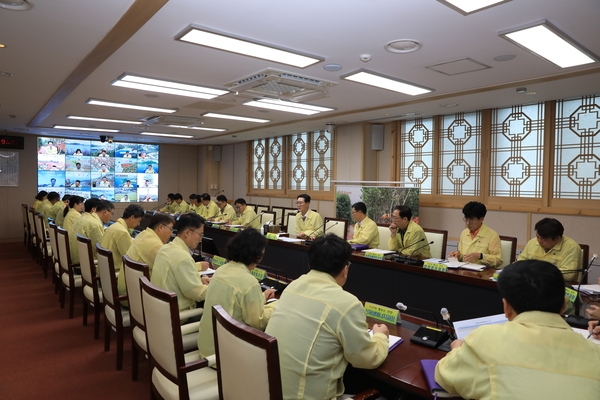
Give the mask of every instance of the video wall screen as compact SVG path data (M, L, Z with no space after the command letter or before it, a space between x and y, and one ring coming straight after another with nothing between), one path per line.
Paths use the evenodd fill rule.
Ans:
M158 202L159 145L92 141L87 140L38 137L37 141L38 151L38 191L56 191L61 195L68 194L81 196L85 198L100 198L118 202Z

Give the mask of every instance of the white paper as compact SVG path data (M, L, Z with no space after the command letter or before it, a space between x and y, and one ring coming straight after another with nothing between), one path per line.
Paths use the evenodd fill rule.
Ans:
M577 333L581 334L582 336L588 340L594 342L595 344L600 345L600 340L591 337L588 339L589 333L589 331L584 329L574 328L575 327L571 328Z
M393 254L397 252L391 250L375 249L365 249L361 251L367 253L368 252L373 253L386 255L387 254Z
M453 326L454 324L455 331L457 338L462 340L470 333L478 327L487 325L500 324L504 323L508 321L504 314L498 314L489 316L465 320L459 321L454 321Z

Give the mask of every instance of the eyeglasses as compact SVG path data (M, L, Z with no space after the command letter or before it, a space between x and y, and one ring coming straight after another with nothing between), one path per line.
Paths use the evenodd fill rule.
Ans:
M203 236L203 232L201 233L195 230L192 230L190 229L191 232L195 233L200 237L198 238L202 238Z
M463 221L466 223L472 223L480 219L478 218L463 218Z
M170 230L172 233L173 229L173 228L165 224L160 224Z
M303 205L306 203L304 202L296 202L296 205Z
M347 264L348 269L351 265L351 262L350 261L347 263Z

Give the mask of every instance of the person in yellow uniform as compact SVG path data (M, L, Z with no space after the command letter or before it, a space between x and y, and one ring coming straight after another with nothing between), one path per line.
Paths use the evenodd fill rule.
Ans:
M212 220L217 221L223 221L228 223L236 218L236 213L234 207L228 203L228 198L224 195L219 195L216 199L216 203L220 210L219 215Z
M166 205L158 211L172 214L176 213L174 212L175 198L175 194L171 193L170 192L167 196L167 198Z
M423 228L412 220L412 212L411 208L405 205L399 205L394 208L392 215L392 222L389 227L391 234L388 243L388 248L401 254L406 256L424 259L431 258L430 248Z
M183 200L183 196L179 193L175 193L174 196L174 201L172 205L172 208L175 214L184 214L188 212L188 203L187 203Z
M281 371L283 395L284 399L338 399L344 392L343 376L349 362L356 368L375 369L384 362L388 354L388 327L383 324L375 324L372 329L374 335L370 336L363 305L354 295L343 290L350 268L351 246L342 238L330 234L316 239L308 250L310 271L289 284L283 293L265 332L277 338Z
M211 200L211 196L207 193L200 194L200 201L203 206L202 212L201 216L207 220L217 217L220 213L220 209L215 202Z
M451 345L452 350L436 365L435 379L439 385L453 395L468 399L595 399L600 391L600 347L571 329L561 316L564 305L564 280L559 270L545 261L528 260L516 262L505 267L498 277L498 289L501 295L505 315L509 322L478 327L462 340L454 340Z
M502 264L502 254L500 238L496 232L483 223L487 210L484 204L473 201L466 204L462 210L466 227L461 234L458 246L458 251L449 253L449 257L456 257L460 261L485 265L490 267L497 268Z
M197 214L182 214L173 228L177 231L177 236L169 243L163 246L157 253L151 278L151 282L158 287L177 293L179 312L197 308L199 302L204 301L208 282L211 278L205 277L200 278L192 253L202 239L204 232L204 219ZM181 322L191 322L199 320L200 315Z
M298 210L295 220L295 233L297 238L308 238L313 239L324 234L323 218L320 214L311 210L310 205L311 197L307 194L302 194L297 197L296 205Z
M41 204L46 197L47 197L48 193L47 191L42 190L35 196L35 200L33 204L32 203L32 207L36 213L37 211L38 213L38 209Z
M83 215L73 225L69 233L69 240L72 263L79 263L80 260L77 243L77 234L87 237L91 240L92 250L94 259L97 259L97 250L96 245L100 243L104 232L104 224L109 222L114 213L114 206L112 202L107 200L100 200L96 198L91 198L84 203L85 211Z
M112 251L115 271L121 271L123 264L123 255L125 255L133 241L130 231L134 228L139 225L145 213L144 209L141 206L132 204L127 207L123 212L122 217L117 219L117 221L106 229L99 244L104 248Z
M555 266L562 271L565 280L570 281L576 281L581 267L578 263L581 252L579 244L569 237L563 236L564 228L562 224L557 220L553 218L544 218L535 224L536 237L530 240L517 258L519 260L527 260L534 259L547 261Z
M168 214L160 213L153 215L147 228L138 234L129 247L126 253L132 260L148 265L150 277L152 276L156 256L158 252L169 240L171 236L175 222L174 218ZM127 294L125 273L120 273L118 277L118 289L119 295L123 295Z
M56 192L49 192L47 196L43 199L42 203L38 207L37 212L41 214L43 218L46 229L48 226L48 215L52 208L53 204L60 200L60 195Z
M62 226L64 219L65 214L64 211L66 208L68 212L68 207L71 195L65 194L60 201L55 204L54 205L51 210L51 215L55 215L53 217L54 221L57 226Z
M189 197L188 209L188 213L194 213L200 215L201 215L199 211L199 206L200 206L198 198L199 198L197 194L190 194Z
M371 248L376 248L380 245L379 231L376 223L367 216L367 208L365 202L358 202L352 205L352 217L355 222L353 238L347 242L351 244L360 244L367 245Z
M239 198L234 201L234 206L239 214L237 218L231 221L231 225L240 225L245 228L249 228L260 229L260 219L252 208L247 206L245 199Z
M84 198L80 196L73 195L69 200L68 207L65 207L63 214L63 222L60 226L64 229L68 231L72 229L73 224L81 217L81 214L84 210Z
M258 281L250 272L261 262L267 243L267 239L257 231L252 228L241 232L232 238L227 245L227 252L230 261L217 269L208 288L204 306L205 310L212 310L213 305L220 305L236 320L259 330L264 331L275 307L274 303L265 305L266 301L274 296L274 289L268 289L263 292ZM206 357L215 354L212 318L212 312L204 312L200 322L200 332L198 338L198 348L202 357Z

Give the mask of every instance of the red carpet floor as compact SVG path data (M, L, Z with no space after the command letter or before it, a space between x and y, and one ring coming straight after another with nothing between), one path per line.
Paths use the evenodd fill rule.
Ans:
M140 361L138 382L131 381L131 335L126 333L123 370L116 371L116 348L115 335L112 335L111 350L104 353L104 327L101 321L100 340L93 340L93 313L88 319L88 326L82 326L82 298L80 292L76 298L75 317L68 320L68 308L61 309L50 278L44 279L39 265L34 261L22 243L0 244L0 400L23 399L59 399L63 400L80 399L90 400L101 399L124 399L133 400L150 398L150 373L147 361Z

